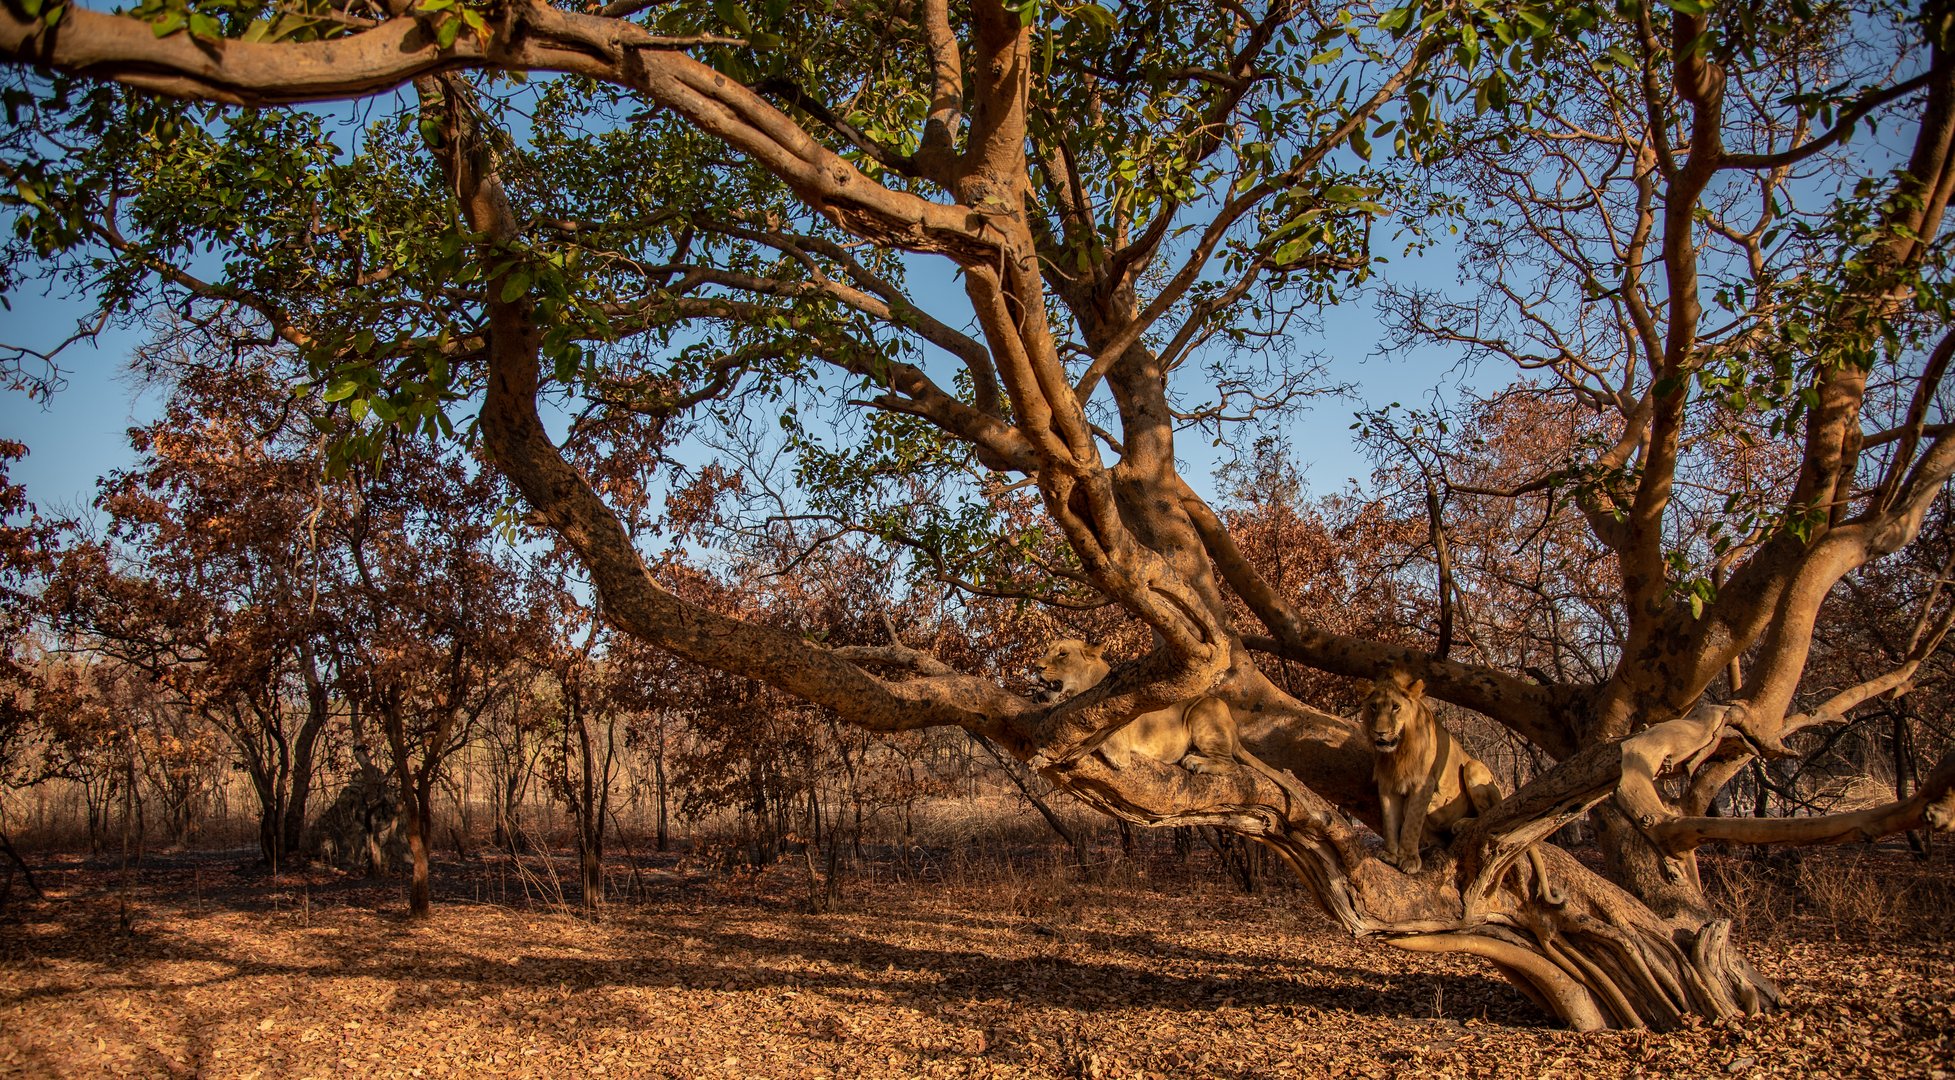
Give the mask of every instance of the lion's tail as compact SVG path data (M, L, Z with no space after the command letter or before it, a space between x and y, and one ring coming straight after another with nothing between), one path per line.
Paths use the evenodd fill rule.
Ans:
M1545 859L1541 853L1540 844L1530 844L1527 850L1527 857L1535 874L1537 895L1546 903L1555 907L1561 907L1568 901L1565 894L1549 875Z

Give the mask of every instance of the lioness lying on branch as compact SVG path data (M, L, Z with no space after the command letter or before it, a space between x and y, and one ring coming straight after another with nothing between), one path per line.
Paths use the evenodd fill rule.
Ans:
M1215 697L1203 696L1179 702L1165 709L1143 714L1105 736L1095 749L1117 770L1134 755L1173 765L1180 765L1191 772L1229 774L1246 764L1272 781L1293 798L1302 798L1293 779L1262 762L1241 745L1236 723L1226 703ZM1100 646L1070 638L1054 641L1036 665L1037 675L1050 701L1066 700L1099 685L1111 671Z

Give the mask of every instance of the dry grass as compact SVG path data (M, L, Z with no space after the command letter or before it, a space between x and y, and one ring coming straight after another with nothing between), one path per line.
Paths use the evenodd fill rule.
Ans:
M1710 896L1732 915L1737 932L1744 938L1835 940L1955 940L1955 875L1948 870L1951 853L1944 840L1941 853L1930 859L1918 859L1900 844L1801 850L1791 849L1700 856L1700 868Z
M494 860L444 860L435 922L406 924L396 884L350 881L320 870L268 880L238 854L180 857L149 867L123 888L114 869L69 858L45 874L51 899L15 906L0 923L0 1074L24 1076L437 1076L880 1077L1916 1075L1955 1069L1955 948L1889 939L1845 942L1805 933L1754 944L1753 956L1788 988L1790 1008L1775 1017L1672 1033L1577 1035L1554 1029L1487 969L1470 960L1399 953L1337 934L1300 895L1282 888L1251 898L1165 861L1107 864L1084 879L1046 857L883 861L877 875L849 879L835 912L807 915L802 867L710 879L672 859L640 867L638 901L614 904L599 925L534 906L460 902L510 879Z

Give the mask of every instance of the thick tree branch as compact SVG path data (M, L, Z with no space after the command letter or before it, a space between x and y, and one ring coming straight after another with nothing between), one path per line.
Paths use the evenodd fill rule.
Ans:
M702 131L745 153L787 183L805 202L859 234L893 246L951 254L963 262L992 260L1001 239L983 215L888 189L870 180L754 92L671 48L688 43L660 37L631 22L563 11L538 0L508 0L486 44L466 33L442 49L422 21L398 17L362 32L314 42L269 44L235 40L203 41L184 32L157 39L148 21L68 6L57 31L9 6L0 5L0 55L9 61L113 80L166 94L254 106L361 97L403 85L416 77L467 66L580 74L633 89L685 116Z
M1763 844L1806 845L1867 841L1921 827L1924 823L1944 832L1955 827L1955 808L1944 807L1955 788L1955 752L1945 757L1909 798L1858 812L1808 817L1759 818L1755 817L1676 817L1652 825L1648 832L1669 852L1680 855L1711 841L1757 845Z

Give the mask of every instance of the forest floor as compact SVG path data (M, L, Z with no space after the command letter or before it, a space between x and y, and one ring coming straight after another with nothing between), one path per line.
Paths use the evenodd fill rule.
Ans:
M0 917L0 1076L995 1077L1306 1077L1955 1076L1955 945L1944 930L1925 940L1886 919L1855 926L1792 915L1750 928L1749 955L1785 988L1788 1008L1770 1017L1650 1034L1559 1031L1480 963L1361 944L1334 930L1303 894L1278 886L1247 896L1214 877L1124 864L1095 884L1047 867L851 878L831 912L809 914L808 870L787 862L761 874L713 875L683 862L647 860L598 923L534 898L554 887L492 857L443 862L432 923L408 924L399 883L348 878L317 868L270 877L242 852L152 856L127 876L109 859L39 858L46 899L26 899L18 881ZM1880 857L1944 888L1955 869L1944 850L1924 866L1897 854L1826 853L1829 859Z

